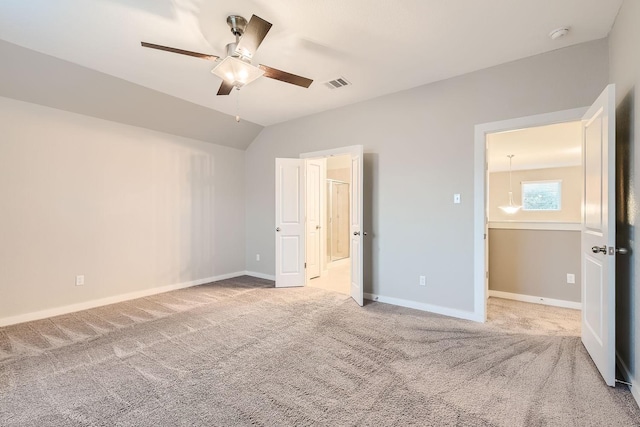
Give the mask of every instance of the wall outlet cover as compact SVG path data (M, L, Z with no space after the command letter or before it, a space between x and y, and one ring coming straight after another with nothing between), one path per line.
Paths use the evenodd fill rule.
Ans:
M426 286L426 276L420 276L419 278L419 282L420 286Z
M85 283L85 276L83 275L78 275L77 277L76 275L76 280L75 282L76 286L83 286Z
M575 284L575 274L567 274L567 284Z

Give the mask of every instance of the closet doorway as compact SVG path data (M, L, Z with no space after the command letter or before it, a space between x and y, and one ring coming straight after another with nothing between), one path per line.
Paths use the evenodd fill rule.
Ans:
M308 285L345 294L350 294L351 280L351 248L350 218L351 210L351 187L352 173L351 154L330 156L324 159L323 190L324 195L320 197L319 204L321 211L321 229L325 231L321 235L324 242L321 260L322 270L320 276L309 276Z

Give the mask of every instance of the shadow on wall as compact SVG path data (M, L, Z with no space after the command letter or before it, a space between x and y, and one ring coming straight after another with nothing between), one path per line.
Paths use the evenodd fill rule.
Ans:
M379 155L376 153L365 153L363 160L364 165L363 188L364 229L368 234L364 239L364 244L363 251L364 255L363 264L363 285L365 293L377 293L377 289L373 282L373 277L379 277L379 272L373 272L377 265L377 246L376 233L378 220L375 216L379 211L378 200L374 199L374 195L379 194L378 169Z
M215 188L214 179L214 157L208 154L191 155L189 172L190 205L190 221L183 221L182 226L188 228L181 231L181 235L189 241L191 254L183 265L180 272L182 281L189 281L203 277L212 277L215 273L211 268L214 248L212 244L215 240L214 195Z
M634 106L635 88L632 88L619 105L616 111L616 227L616 246L631 249L631 242L635 241L634 219L636 207L633 200L638 189L634 187L634 137L632 129L634 129ZM630 251L629 255L616 257L616 351L626 363L631 364L637 358L634 354L634 327L633 304L635 300L633 255ZM637 367L627 366L630 372L634 373Z

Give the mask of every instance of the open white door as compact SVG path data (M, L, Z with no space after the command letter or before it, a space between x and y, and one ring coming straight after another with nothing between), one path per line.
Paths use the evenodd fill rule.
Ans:
M363 306L364 297L363 288L363 238L365 234L363 230L363 155L362 146L356 146L359 148L356 153L352 153L351 162L351 190L350 213L350 232L351 286L350 292L353 299L361 306Z
M304 192L304 160L298 159L288 159L276 158L275 213L276 220L275 229L276 287L284 287L305 286L305 249Z
M322 160L316 159L306 161L305 169L306 175L306 248L307 280L320 276L321 268L321 255L320 251L321 245L321 182L323 164Z
M583 162L584 176L583 221L581 242L582 274L582 341L608 386L615 386L615 217L615 85L609 85L583 117Z

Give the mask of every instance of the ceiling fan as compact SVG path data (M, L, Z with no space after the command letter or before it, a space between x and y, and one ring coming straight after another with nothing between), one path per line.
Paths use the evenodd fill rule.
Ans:
M234 86L238 89L248 84L262 76L299 86L306 88L310 86L313 80L270 67L262 64L254 66L251 61L253 56L271 28L272 24L253 14L248 23L242 16L232 15L227 17L227 22L237 41L227 44L226 49L226 57L222 58L218 56L163 46L145 42L140 42L143 47L161 50L218 62L211 72L220 77L223 81L216 95L229 95Z

